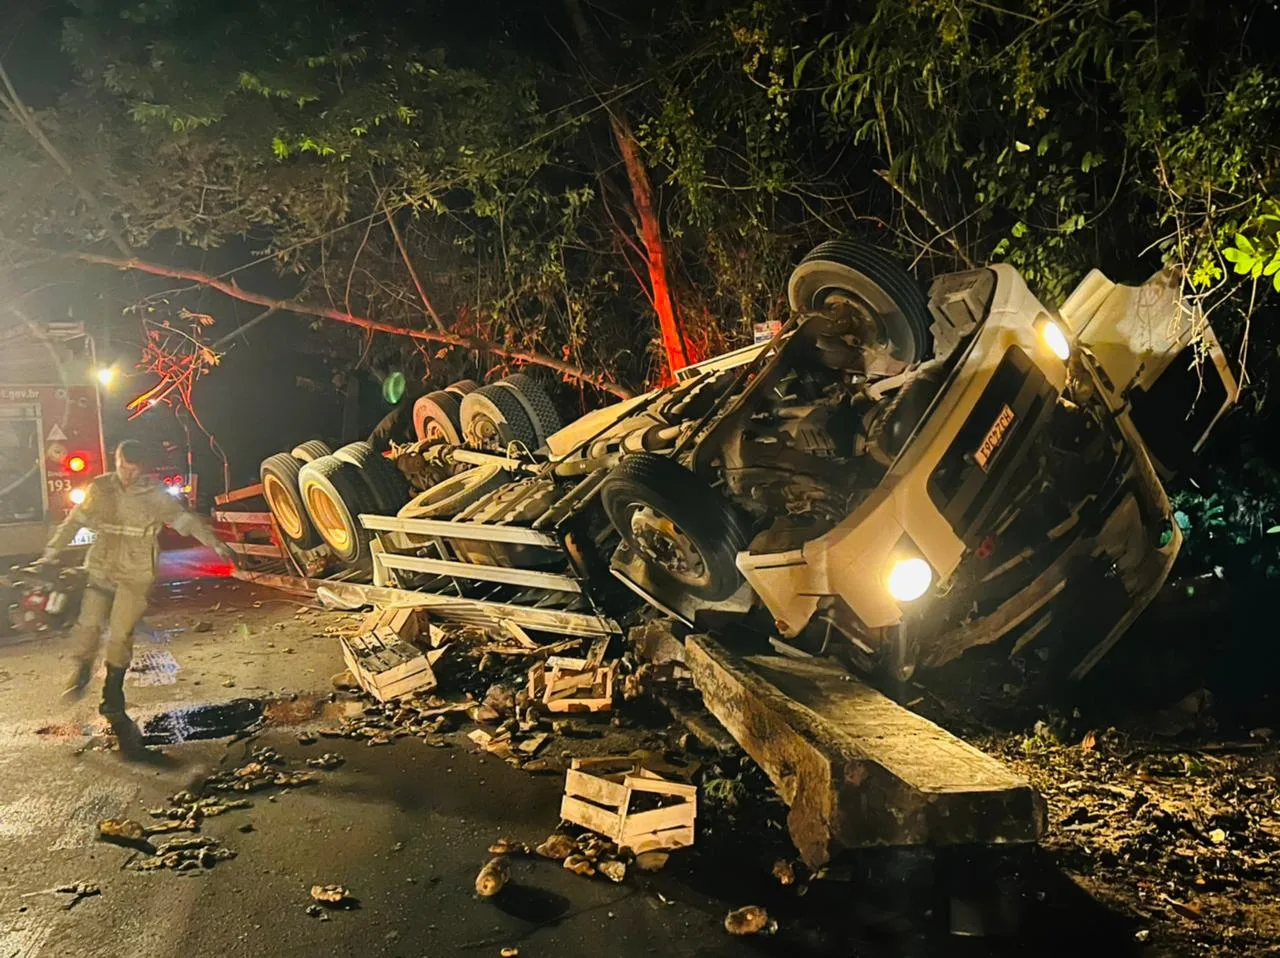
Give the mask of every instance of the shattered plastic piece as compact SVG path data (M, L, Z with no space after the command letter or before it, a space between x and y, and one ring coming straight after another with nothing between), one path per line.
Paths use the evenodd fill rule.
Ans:
M795 883L795 870L793 864L789 861L784 859L780 859L775 862L772 873L782 886L789 886Z
M626 876L627 867L624 862L616 860L612 860L599 863L597 867L600 873L615 883L619 883L623 882Z
M490 860L480 871L475 880L475 890L481 897L491 897L500 892L510 879L510 867L509 860L503 856L499 856Z
M1227 833L1222 828L1213 828L1208 835L1209 841L1213 844L1218 845L1224 843L1227 838Z
M145 839L146 832L142 825L132 820L126 819L105 819L98 822L97 826L99 837L105 840L112 841L140 842Z
M343 886L334 884L326 885L313 885L310 890L310 895L313 900L327 906L337 906L349 900L351 892Z
M535 850L538 855L553 860L562 861L578 850L578 842L571 837L562 833L553 833L544 842L537 846Z
M581 876L589 876L594 875L596 870L594 865L589 858L582 854L571 854L564 859L563 867Z
M656 872L665 867L670 857L669 853L655 850L641 853L636 856L634 863L637 869L644 872Z
M734 935L751 935L763 932L770 927L771 923L767 912L762 906L750 905L729 912L724 919L724 926L727 932Z

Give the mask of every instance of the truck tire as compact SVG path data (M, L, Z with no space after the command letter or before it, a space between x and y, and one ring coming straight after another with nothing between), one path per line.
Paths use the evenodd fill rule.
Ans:
M343 563L353 566L366 566L371 562L369 545L373 534L364 529L357 518L360 513L376 513L376 507L357 467L334 456L320 458L301 467L299 478L301 495L312 523L323 540Z
M540 446L536 430L522 403L512 391L497 384L492 384L480 388L464 397L461 404L461 419L464 436L469 444L479 448L504 451L511 442L519 442L531 451Z
M479 388L477 382L471 379L464 379L453 383L445 387L445 391L454 394L460 401L464 396L469 394Z
M319 544L320 538L307 513L299 486L299 474L303 464L291 454L281 453L267 458L260 465L260 477L263 487L263 497L283 536L300 548L309 549Z
M413 413L415 435L419 441L441 441L455 445L462 445L464 441L460 415L460 398L452 392L445 390L436 390L421 397L415 402Z
M509 481L509 474L498 465L486 465L473 468L445 480L416 496L400 509L397 515L401 518L429 518L440 519L452 517Z
M923 361L931 350L929 328L931 321L925 293L913 276L892 257L873 247L848 239L836 239L822 243L805 256L792 272L788 282L789 307L795 311L820 309L832 302L852 301L869 310L876 319L884 342L892 356L906 365Z
M709 601L720 601L734 594L743 581L736 564L736 555L748 546L747 526L735 507L720 493L672 459L651 453L641 452L624 457L603 481L600 495L606 513L626 544L643 559L658 584Z
M367 441L358 441L342 447L334 453L335 457L356 467L371 494L379 512L388 516L395 515L398 509L410 499L410 490L404 477L394 465L381 455Z
M513 392L521 403L535 430L539 447L545 445L547 438L562 428L563 423L548 392L536 379L526 374L514 374L496 384Z
M299 444L289 454L302 463L310 462L321 457L334 454L332 449L325 441L314 439Z

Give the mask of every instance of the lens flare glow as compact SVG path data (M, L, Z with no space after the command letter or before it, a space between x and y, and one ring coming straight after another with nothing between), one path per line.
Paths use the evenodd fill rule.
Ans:
M898 560L892 568L886 582L887 590L894 599L901 602L908 602L919 598L927 591L932 582L933 574L931 567L924 559L915 557Z

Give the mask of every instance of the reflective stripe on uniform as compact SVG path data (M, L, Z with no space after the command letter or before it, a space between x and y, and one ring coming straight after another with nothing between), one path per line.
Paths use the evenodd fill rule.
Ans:
M128 526L109 523L97 523L95 529L99 534L124 536L129 537L147 537L155 534L159 527L155 526L146 527Z

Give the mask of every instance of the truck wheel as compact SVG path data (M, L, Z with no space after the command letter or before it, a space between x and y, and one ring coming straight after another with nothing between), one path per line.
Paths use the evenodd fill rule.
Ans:
M533 424L523 405L513 392L497 384L492 384L480 388L464 397L461 404L461 418L464 435L468 443L480 448L504 451L511 442L518 441L532 451L541 445Z
M460 398L449 390L436 390L421 397L415 402L413 413L415 434L419 441L441 441L455 445L462 445L464 441L460 415Z
M451 384L445 387L445 391L454 394L460 401L465 396L475 391L479 388L477 382L471 379L464 379Z
M333 454L333 450L325 441L314 439L300 444L291 451L290 455L301 462L306 463L322 457Z
M322 538L340 560L349 565L366 565L370 560L369 543L373 535L359 523L358 514L376 512L376 507L357 467L331 456L320 458L301 467L299 479L300 491L309 517Z
M746 548L749 539L745 524L732 504L698 477L669 458L642 451L623 458L601 484L601 499L607 515L628 546L645 560L652 574L669 587L708 601L720 601L738 590L743 579L736 565L736 554Z
M398 511L399 518L450 518L507 482L509 478L508 473L498 465L486 465L470 469L443 481L416 496Z
M358 441L344 446L334 453L335 457L356 467L371 494L378 511L386 515L393 515L410 499L410 490L403 476L397 468L365 441Z
M267 458L261 463L260 472L264 499L282 534L291 542L303 549L314 548L320 540L316 530L309 519L299 487L299 475L302 465L292 454L280 453Z
M907 270L884 252L856 241L837 239L822 243L805 256L793 271L788 282L788 300L792 310L813 310L841 302L851 303L874 318L880 330L882 341L893 357L908 365L922 361L930 349L930 316L924 291Z
M540 446L545 445L547 438L562 428L563 423L548 392L536 379L526 374L514 374L496 384L511 391L521 403L534 428Z

